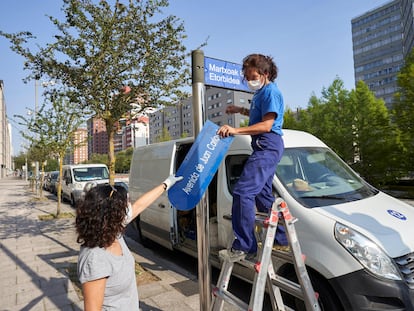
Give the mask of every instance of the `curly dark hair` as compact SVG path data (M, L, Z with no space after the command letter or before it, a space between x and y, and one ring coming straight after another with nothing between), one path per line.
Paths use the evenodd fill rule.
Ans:
M262 75L267 74L268 74L268 78L270 81L274 81L277 77L278 73L278 68L273 60L274 59L270 56L266 56L261 54L250 54L243 59L242 68L243 73L249 68L253 68L257 69L258 73Z
M95 247L109 247L119 235L124 232L126 226L125 221L127 213L128 200L127 191L123 186L112 186L108 184L101 184L92 188L87 192L83 201L81 201L77 208L76 219L77 242L84 246L92 248Z

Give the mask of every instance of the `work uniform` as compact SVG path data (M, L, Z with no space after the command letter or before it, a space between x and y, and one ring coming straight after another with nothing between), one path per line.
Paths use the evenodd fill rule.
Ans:
M232 224L235 237L232 248L236 250L241 250L250 254L257 252L257 244L254 233L256 206L259 211L266 212L271 208L275 199L272 192L272 182L276 167L282 156L284 148L282 128L284 109L283 97L275 83L269 83L254 93L250 108L249 126L262 121L265 114L273 111L277 115L274 121L271 132L256 135L252 135L252 140L251 144L253 152L246 162L242 173L233 191L232 220Z

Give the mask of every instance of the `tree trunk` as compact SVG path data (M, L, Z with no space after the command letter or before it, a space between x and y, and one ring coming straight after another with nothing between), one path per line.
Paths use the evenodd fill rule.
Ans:
M61 212L61 195L62 185L63 161L63 155L59 155L58 162L59 160L59 177L57 183L57 206L56 217L58 218Z
M108 155L108 167L110 176L109 177L109 183L114 186L115 172L115 161L114 142L114 130L113 126L107 126L108 140L108 146L109 150Z

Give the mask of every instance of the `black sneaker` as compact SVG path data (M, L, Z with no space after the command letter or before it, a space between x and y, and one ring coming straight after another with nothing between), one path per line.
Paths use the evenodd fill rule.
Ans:
M250 253L246 254L246 255L245 259L249 261L254 261L256 259L257 253Z
M232 261L238 261L244 259L246 257L247 253L241 250L237 250L232 248L230 249L229 249L227 253L228 253L228 258Z

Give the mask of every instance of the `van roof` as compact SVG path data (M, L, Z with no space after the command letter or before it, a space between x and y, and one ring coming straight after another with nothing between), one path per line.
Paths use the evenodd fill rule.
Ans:
M304 147L329 147L315 136L309 133L302 131L296 130L284 129L283 132L284 133L283 137L285 148ZM231 148L234 150L245 149L247 144L250 146L251 139L249 135L236 135Z
M307 132L296 130L287 129L283 129L283 137L285 148L304 147L328 147L325 143L315 136ZM251 139L249 135L235 135L231 148L234 150L245 149L247 144L249 147ZM164 142L154 143L153 144L140 147L138 148L153 148L158 145L163 145L175 144L179 145L193 142L195 137L188 137L186 138L181 138L176 140L172 140Z
M63 165L63 167L77 168L80 167L108 167L104 164L71 164L69 165Z
M285 129L283 130L284 136L283 134L284 143L286 148L299 147L328 147L325 143L315 136L307 132L295 130Z

